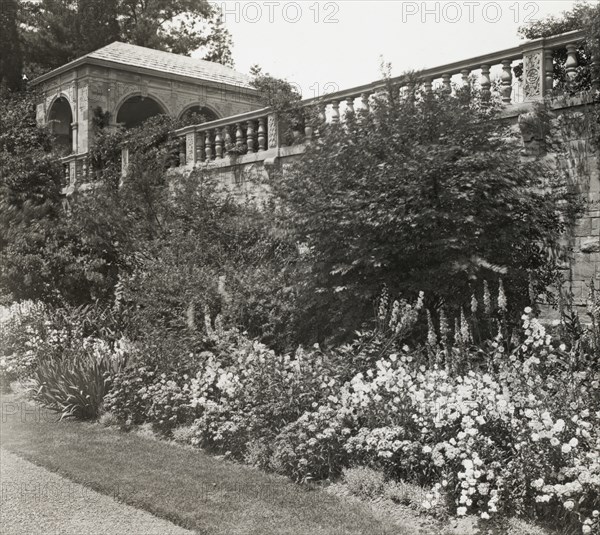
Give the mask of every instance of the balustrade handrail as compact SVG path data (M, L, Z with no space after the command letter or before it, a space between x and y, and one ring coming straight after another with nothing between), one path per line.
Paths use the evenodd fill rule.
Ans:
M583 30L575 30L561 34L527 41L513 47L430 68L423 69L415 72L417 79L421 81L432 80L446 75L454 75L466 70L472 71L478 69L483 65L495 65L505 61L514 61L522 58L525 52L537 49L551 49L575 43L584 39L585 35ZM408 76L404 74L387 80L381 80L320 96L303 99L299 104L303 107L325 102L342 101L352 98L357 98L364 94L371 94L386 88L390 84L394 86L401 86L406 84ZM198 132L219 128L265 117L274 111L270 106L260 109L199 124L186 126L175 131L176 137L182 137L189 133Z
M513 61L522 58L524 52L537 48L556 48L582 40L585 36L584 30L574 30L559 35L527 41L517 46L442 65L415 71L415 76L421 81L438 78L445 74L457 74L466 69L473 70L487 64L492 65L498 64L505 60ZM396 86L405 84L408 76L404 74L385 80L378 80L374 82L328 94L320 97L313 97L302 101L302 105L309 105L324 101L336 100L341 101L353 96L357 97L364 93L369 93L385 89L389 84Z
M270 114L272 111L272 107L265 107L260 109L218 119L208 122L190 125L178 129L174 132L178 138L189 133L204 131L210 129L226 126L230 126L236 123L263 118Z

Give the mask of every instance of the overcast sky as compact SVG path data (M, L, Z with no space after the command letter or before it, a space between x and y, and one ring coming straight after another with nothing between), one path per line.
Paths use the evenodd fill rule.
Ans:
M570 9L576 2L559 0L543 1L443 1L349 0L249 1L215 0L215 4L223 9L226 25L233 36L235 65L238 70L247 73L251 65L258 64L271 74L298 83L306 98L338 88L343 89L380 79L380 56L392 63L394 76L410 69L430 67L514 46L519 43L518 28L529 20Z

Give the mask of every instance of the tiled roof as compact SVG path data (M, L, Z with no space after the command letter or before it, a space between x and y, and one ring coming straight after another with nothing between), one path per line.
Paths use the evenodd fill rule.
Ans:
M200 80L204 80L249 88L249 77L221 64L185 56L120 42L114 42L74 61L79 63L85 58L96 59L129 66L149 69L163 73L183 76Z

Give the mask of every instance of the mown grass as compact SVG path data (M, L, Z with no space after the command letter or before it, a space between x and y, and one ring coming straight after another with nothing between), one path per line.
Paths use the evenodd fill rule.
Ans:
M2 411L0 427L0 446L50 470L105 494L113 495L118 499L204 535L358 535L409 534L396 525L377 518L365 507L348 503L327 493L293 484L284 478L216 458L197 450L174 446L165 442L88 423L73 421L58 421L55 413L39 408L14 396L0 396Z

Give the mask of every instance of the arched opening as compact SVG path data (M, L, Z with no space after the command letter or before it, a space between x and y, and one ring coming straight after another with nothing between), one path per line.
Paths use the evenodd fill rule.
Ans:
M126 128L132 128L138 126L149 118L166 113L162 107L157 101L150 97L134 96L127 99L121 106L117 115L117 123L121 124Z
M72 152L73 142L73 137L71 125L73 120L73 117L70 104L65 97L60 97L55 100L50 109L48 120L55 141L55 145L61 152L68 153Z
M216 113L207 107L203 107L199 105L195 105L187 109L181 116L180 121L185 125L195 124L199 124L216 120L219 118Z

